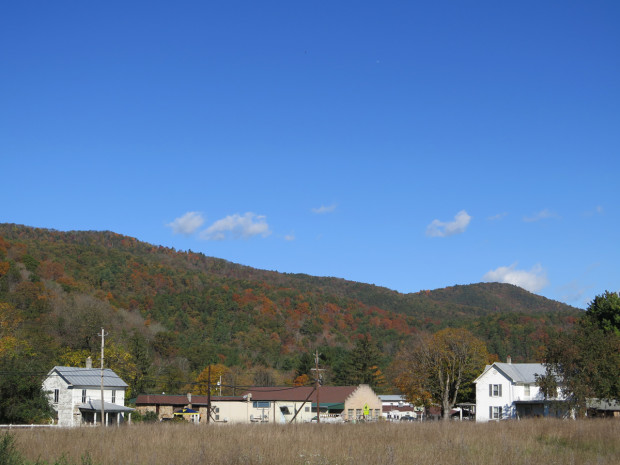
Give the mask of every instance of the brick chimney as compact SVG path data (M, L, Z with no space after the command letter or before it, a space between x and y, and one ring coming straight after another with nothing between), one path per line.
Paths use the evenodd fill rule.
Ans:
M86 365L85 365L87 369L92 369L92 359L89 355L86 360Z

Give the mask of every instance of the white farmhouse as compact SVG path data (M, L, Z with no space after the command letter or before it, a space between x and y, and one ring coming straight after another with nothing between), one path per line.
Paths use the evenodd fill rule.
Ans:
M567 410L561 406L561 398L545 399L536 382L536 375L545 375L545 368L543 364L537 363L518 363L512 364L509 356L507 363L501 363L497 362L487 366L483 372L474 382L476 386L476 422L486 422L496 420L522 418L526 417L567 416Z
M49 373L43 383L43 388L49 395L50 403L57 415L57 422L59 426L69 427L101 423L101 369L56 366ZM124 414L129 413L129 421L132 409L124 406L125 394L128 385L110 369L103 369L104 404L105 425L118 424L125 420Z

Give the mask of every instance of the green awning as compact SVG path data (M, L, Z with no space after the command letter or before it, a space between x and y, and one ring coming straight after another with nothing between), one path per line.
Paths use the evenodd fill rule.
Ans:
M325 403L321 402L320 404L320 408L326 408L329 410L344 410L344 403ZM312 405L313 408L316 408L317 404L313 402Z

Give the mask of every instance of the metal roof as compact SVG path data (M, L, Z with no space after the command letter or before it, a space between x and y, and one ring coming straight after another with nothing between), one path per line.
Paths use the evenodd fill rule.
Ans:
M55 366L50 372L48 376L55 372L69 384L78 387L101 387L101 369L73 367ZM104 388L125 388L129 386L114 372L110 369L104 369Z
M384 402L407 402L406 397L407 396L401 395L378 395L379 398Z
M536 375L545 375L546 369L544 365L539 363L519 363L515 364L509 363L503 363L495 362L494 366L511 378L513 382L522 383L536 383Z
M539 363L504 363L496 362L491 365L487 365L482 374L473 382L478 382L478 380L492 368L495 368L509 378L512 382L530 384L536 382L536 375L546 375L546 369L544 365Z
M111 413L128 412L133 412L135 409L116 404L110 403L104 401L104 408L105 412ZM79 408L80 410L89 411L101 411L101 400L89 400L89 401L80 405Z

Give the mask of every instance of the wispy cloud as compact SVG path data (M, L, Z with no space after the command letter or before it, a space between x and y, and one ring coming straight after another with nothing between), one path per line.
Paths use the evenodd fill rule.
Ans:
M546 219L555 219L559 218L559 215L547 209L545 209L537 213L532 216L523 218L523 221L528 222L534 222Z
M465 210L462 210L456 214L453 221L449 222L443 222L437 219L433 220L428 226L426 231L426 235L432 237L444 237L464 233L472 218Z
M312 208L311 211L316 214L325 214L334 212L336 210L337 206L336 204L331 204L333 205L326 206L322 205L322 206L316 208Z
M271 233L265 216L259 215L250 212L246 212L243 216L238 214L230 215L215 222L200 234L201 238L207 240L244 239L248 239L254 236L259 236L266 237Z
M190 235L194 233L197 229L201 227L205 220L200 212L187 212L182 216L177 218L166 226L172 228L173 233L176 234Z
M508 213L507 212L503 212L495 215L491 216L487 218L490 221L497 221L502 219L508 215Z
M513 284L523 288L531 292L537 292L549 285L545 271L540 264L536 264L530 271L516 269L516 263L509 266L504 266L488 272L483 276L482 280L489 282L496 282Z
M604 208L601 206L599 205L594 208L594 209L586 211L584 214L586 216L590 217L594 215L602 215L604 212Z
M295 240L295 236L292 232L291 234L285 235L284 238L285 241L293 241Z
M587 302L586 293L588 291L588 287L582 285L576 280L572 280L572 281L563 286L559 287L559 290L562 294L560 298L561 301L582 307L586 306Z

